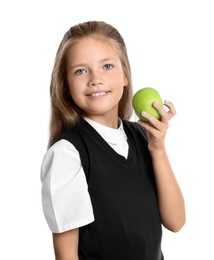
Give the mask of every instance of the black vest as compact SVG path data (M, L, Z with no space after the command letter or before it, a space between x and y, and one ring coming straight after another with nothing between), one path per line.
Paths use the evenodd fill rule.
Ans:
M115 152L106 142L92 126L83 120L78 126L63 134L58 139L65 139L71 142L79 152L81 160L86 176L88 184L88 190L91 198L95 219L95 221L79 229L79 260L163 260L161 249L162 228L160 218L157 199L154 176L150 154L148 150L148 144L145 132L138 124L133 122L123 121L124 129L128 139L129 149L129 153L127 159Z

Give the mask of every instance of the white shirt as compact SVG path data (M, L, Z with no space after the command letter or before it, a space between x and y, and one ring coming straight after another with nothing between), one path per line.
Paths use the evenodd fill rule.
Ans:
M81 162L79 153L72 143L63 139L56 142L54 145L49 148L44 157L41 167L42 197L42 204L45 217L50 229L54 233L59 233L63 232L86 225L94 221L94 216L85 175ZM127 138L123 128L122 122L120 119L120 127L117 129L106 127L87 118L84 118L103 138L115 151L126 158L128 155L128 147Z

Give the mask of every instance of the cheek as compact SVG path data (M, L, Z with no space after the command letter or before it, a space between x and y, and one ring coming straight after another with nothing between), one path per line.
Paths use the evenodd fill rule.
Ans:
M75 102L74 96L75 98L77 94L78 94L76 89L75 86L76 85L72 85L74 84L68 81L68 93L72 98Z
M122 79L118 81L117 82L116 84L118 85L115 85L119 87L116 87L115 91L117 92L117 95L119 99L120 100L123 95L124 89L124 83L123 85L124 81Z
M82 100L79 94L79 91L76 91L76 89L70 89L69 92L70 90L70 95L74 103L79 107L81 107Z
M84 91L85 87L84 89L84 84L79 80L73 80L68 82L69 91L70 95L75 103L76 103L77 106L79 106L83 100Z
M72 94L73 90L73 86L68 80L68 90L71 96L74 94Z
M68 78L67 83L68 81L68 86L70 94L72 97L78 95L78 92L80 92L80 87L78 87L82 85L81 84L78 80L73 80L72 78L72 80Z
M78 102L79 96L78 95L80 94L80 90L79 92L76 88L70 87L69 88L70 95L75 103L76 103L77 100Z

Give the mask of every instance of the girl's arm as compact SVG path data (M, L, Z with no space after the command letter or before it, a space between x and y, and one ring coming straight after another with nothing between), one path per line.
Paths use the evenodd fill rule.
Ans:
M58 260L79 260L78 254L78 250L79 232L79 228L71 230L61 233L53 233L53 242L55 254L55 259Z
M161 120L160 121L156 119L150 115L146 113L142 113L142 115L149 120L149 124L141 121L138 122L146 129L148 138L148 148L151 154L157 187L159 207L162 223L166 228L174 232L180 231L185 222L185 210L184 199L181 191L174 174L169 161L164 142L166 133L168 128L168 122L176 113L175 109L172 103L165 101L165 105L169 108L168 112L161 106L156 102L153 104L161 116Z
M162 223L166 228L174 232L180 231L185 222L185 209L183 196L172 169L165 149L161 152L157 152L152 154L153 166L155 174L157 189L158 195L159 207Z

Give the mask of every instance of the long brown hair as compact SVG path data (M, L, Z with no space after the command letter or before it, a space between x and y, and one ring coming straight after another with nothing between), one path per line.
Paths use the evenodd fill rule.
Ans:
M48 147L50 147L56 139L59 134L64 131L75 126L82 119L82 111L74 102L68 91L68 86L66 72L66 58L68 50L73 44L86 37L95 37L110 42L112 45L118 52L124 72L128 80L128 86L124 87L123 95L119 103L119 107L118 116L123 120L129 120L132 114L132 107L131 103L133 94L131 71L128 57L125 43L118 30L111 25L101 21L90 21L78 24L70 28L65 34L60 44L56 54L54 66L53 68L50 86L51 111L49 132L50 131Z

